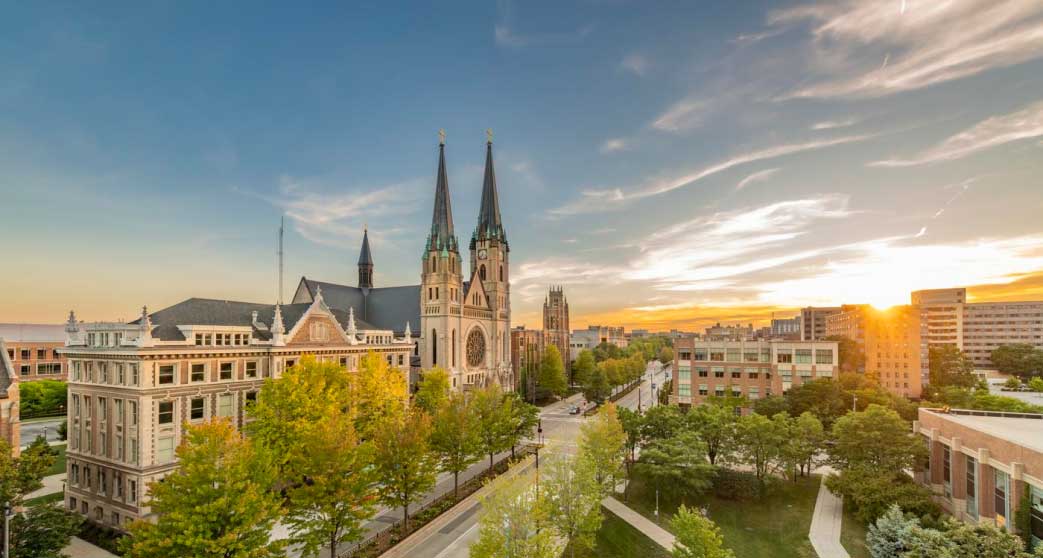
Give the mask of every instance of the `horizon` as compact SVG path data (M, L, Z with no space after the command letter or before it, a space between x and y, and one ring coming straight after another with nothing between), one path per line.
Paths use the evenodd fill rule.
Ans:
M12 248L0 284L0 322L59 324L71 310L87 323L135 316L143 304L155 311L192 297L275 303L277 287L276 238L280 217L286 215L286 297L301 276L352 285L363 229L369 227L377 286L416 284L434 192L439 128L447 130L446 157L457 235L464 243L477 218L486 129L492 129L501 211L511 249L512 324L537 324L549 285L563 285L574 324L622 325L629 330L698 330L715 322L765 324L773 313L791 317L804 306L908 304L912 290L965 287L970 301L1043 300L1043 194L1043 44L1027 39L1043 28L1043 4L1014 0L930 11L912 2L764 2L651 10L624 3L526 4L506 1L445 7L323 6L306 13L274 7L131 6L91 8L19 5L0 27L0 66L6 77L0 95L0 232Z

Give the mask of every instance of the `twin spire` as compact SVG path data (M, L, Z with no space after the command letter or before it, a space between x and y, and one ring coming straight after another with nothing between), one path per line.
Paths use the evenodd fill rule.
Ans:
M440 129L439 160L431 231L427 242L426 251L435 250L449 252L458 252L458 242L454 232L447 174L445 163L445 131ZM478 223L471 241L471 248L474 249L477 240L496 239L506 243L506 238L502 225L498 203L498 197L492 152L492 131L487 129L487 150L483 186Z

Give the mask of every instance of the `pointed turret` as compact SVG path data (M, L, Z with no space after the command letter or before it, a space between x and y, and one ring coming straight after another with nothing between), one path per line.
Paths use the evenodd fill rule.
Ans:
M358 263L358 288L367 289L373 288L373 263L368 236L368 228L364 230L364 235Z
M444 151L445 145L445 138L444 131L440 131L439 160L436 182L436 190L431 230L427 243L427 250L458 252L457 240L454 231Z
M507 243L501 220L498 199L498 194L492 152L492 138L491 129L487 133L487 149L483 185L478 222L472 240L472 247L477 240L494 239Z

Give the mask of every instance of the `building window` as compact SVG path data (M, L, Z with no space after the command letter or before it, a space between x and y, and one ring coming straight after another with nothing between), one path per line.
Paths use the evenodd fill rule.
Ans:
M816 349L815 354L815 364L833 364L833 349Z
M285 362L285 368L289 369L293 367L296 363L294 359L287 359Z
M158 422L160 425L173 423L173 418L174 414L173 410L174 404L172 401L165 401L158 404Z
M129 421L131 426L136 426L138 422L138 410L137 403L133 401L130 401L129 404L130 419Z
M174 436L169 436L157 439L156 450L156 460L159 464L171 462L174 458Z
M704 348L694 348L694 356L693 360L698 361L708 361L708 351Z
M257 378L257 371L258 363L255 361L249 361L245 363L245 374L247 378ZM344 359L342 356L341 361L341 365L344 365Z
M698 390L698 394L701 396L706 396L708 393L708 386L705 384L700 384Z
M1030 492L1030 531L1034 549L1043 544L1043 489L1030 485L1026 485L1026 489Z
M978 516L977 496L976 475L977 477L976 468L977 464L974 457L966 456L966 505L967 513L976 519Z
M713 367L714 377L717 378L724 378L724 374L725 372L723 367Z
M79 485L79 465L75 464L71 464L70 469L70 483L74 485Z
M1001 470L995 469L995 477L994 502L996 518L996 526L1002 528L1007 526L1010 515L1010 511L1008 505L1009 483L1009 476Z
M224 362L220 364L220 380L229 380L233 379L234 363L230 362Z
M796 356L795 360L797 364L812 364L812 349L795 349Z
M708 374L709 370L705 367L696 367L698 377L703 378L708 377Z
M77 501L75 497L69 499L68 509L73 512L75 513L77 505Z
M717 362L723 362L725 359L725 352L720 350L711 350L709 360Z
M191 374L190 378L192 382L202 382L206 380L206 365L203 363L195 363L191 365Z
M691 380L691 370L689 366L683 365L678 366L678 380Z
M792 363L793 359L793 355L790 353L785 353L779 352L777 355L777 363Z
M20 360L30 360L31 356L31 351L28 349L21 349L20 352Z
M174 384L175 369L174 365L163 365L159 367L159 385Z
M257 397L258 392L254 391L245 393L245 401L247 406L256 403Z
M131 381L130 385L137 386L139 382L139 370L137 364L131 364L130 367L131 377Z
M223 417L231 417L233 414L233 396L230 394L220 394L218 401L218 416Z
M679 383L678 388L678 392L679 396L684 397L691 397L691 385L687 383Z
M741 379L742 375L742 373L740 369L731 369L731 378L734 379Z
M127 499L128 503L132 503L136 502L137 498L137 480L132 479L128 481Z
M947 446L943 446L943 483L945 496L951 498L952 494L951 477L951 449Z
M680 350L678 354L679 354L679 360L691 360L691 351L687 350Z
M190 403L190 420L200 420L204 418L205 414L205 398L193 398Z

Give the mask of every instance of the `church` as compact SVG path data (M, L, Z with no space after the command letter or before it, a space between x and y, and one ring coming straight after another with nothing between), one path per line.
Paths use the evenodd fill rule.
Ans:
M355 286L317 281L302 277L293 297L293 303L310 303L320 292L329 308L346 311L352 310L357 317L377 328L412 334L416 341L414 364L424 370L439 366L449 371L451 386L456 389L470 389L496 384L510 391L514 385L510 353L510 286L509 245L501 219L493 160L491 131L488 135L483 183L478 219L469 243L469 272L463 275L459 242L454 229L449 182L445 161L445 134L440 132L438 169L436 175L432 222L422 253L419 285L381 287L373 284L374 263L367 230L364 234L358 264L358 278ZM419 333L412 331L414 324L419 325Z

